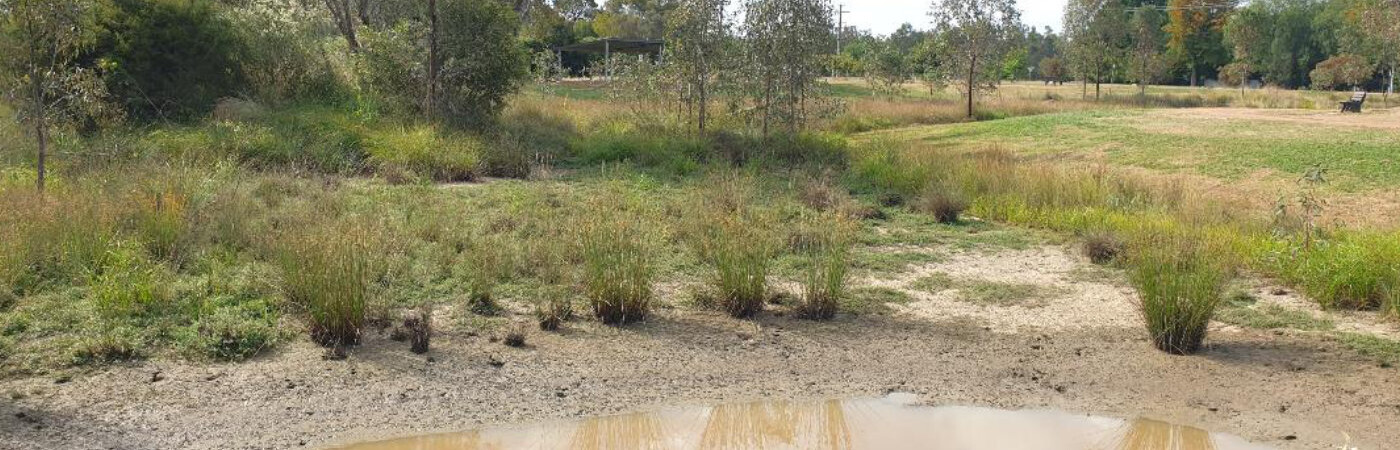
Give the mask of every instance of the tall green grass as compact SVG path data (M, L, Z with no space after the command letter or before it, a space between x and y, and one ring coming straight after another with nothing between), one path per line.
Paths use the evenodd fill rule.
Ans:
M1206 336L1208 325L1224 298L1223 290L1231 275L1231 269L1202 248L1202 244L1193 236L1160 235L1161 230L1149 230L1132 246L1128 268L1129 279L1140 295L1138 306L1154 346L1163 351L1174 354L1192 354L1200 348Z
M583 283L590 307L595 317L608 324L623 325L645 320L651 311L654 273L650 234L656 231L623 207L614 194L593 202L590 213L584 217L579 225L583 271Z
M762 310L768 292L768 275L776 250L775 236L771 229L776 220L754 204L754 182L751 178L733 175L711 177L707 183L711 188L701 190L694 202L700 205L692 214L697 225L697 252L714 270L712 283L717 295L719 306L736 318L750 317Z
M797 308L798 315L813 320L829 320L839 312L841 303L848 296L847 287L850 273L851 249L854 239L855 224L846 216L834 213L824 213L807 223L805 234L808 238L797 246L806 261L806 267L801 280L803 289L801 301Z
M282 274L282 288L288 300L305 309L312 340L329 348L358 344L364 327L369 300L368 286L371 273L371 231L363 226L352 225L344 228L324 227L297 231L282 238L278 260Z
M1005 152L993 150L967 153L908 147L888 140L868 142L856 150L847 182L855 191L875 195L913 195L925 186L938 184L950 186L967 197L971 213L981 218L1087 236L1109 234L1129 238L1147 225L1167 233L1190 233L1202 240L1202 250L1212 259L1284 279L1327 308L1384 308L1400 314L1400 277L1396 271L1400 264L1400 234L1380 231L1330 230L1307 246L1292 230L1276 227L1268 214L1188 187L1170 177L1148 178L1102 167L1087 167L1025 160Z

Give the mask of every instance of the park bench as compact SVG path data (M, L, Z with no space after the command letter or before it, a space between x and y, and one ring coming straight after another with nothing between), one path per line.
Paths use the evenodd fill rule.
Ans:
M1349 101L1341 102L1341 112L1345 113L1347 112L1362 113L1362 108L1367 96L1367 92L1361 91L1363 92L1356 92Z

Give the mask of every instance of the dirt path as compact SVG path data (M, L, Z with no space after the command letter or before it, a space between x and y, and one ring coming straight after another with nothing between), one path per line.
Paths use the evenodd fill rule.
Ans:
M969 305L957 299L957 288L919 296L889 316L843 317L831 323L813 323L771 311L752 321L739 321L709 312L669 308L644 325L619 330L578 322L562 333L531 332L528 348L514 349L464 331L445 331L428 357L411 355L404 344L375 336L344 361L322 361L320 350L303 341L251 362L210 366L156 362L109 368L58 382L52 377L0 381L0 448L226 449L319 447L423 432L459 430L481 424L503 424L765 398L815 399L879 395L891 391L916 393L925 403L1018 408L1046 408L1123 418L1144 416L1225 432L1284 449L1328 449L1342 443L1347 432L1362 449L1381 449L1400 440L1395 421L1400 415L1400 372L1313 336L1217 326L1205 353L1185 358L1153 351L1132 317L1123 318L1131 298L1109 278L1081 274L1089 266L1059 247L958 253L947 260L878 282L904 288L921 276L944 270L960 279L986 277L1000 282L1031 281L1057 288L1034 307Z

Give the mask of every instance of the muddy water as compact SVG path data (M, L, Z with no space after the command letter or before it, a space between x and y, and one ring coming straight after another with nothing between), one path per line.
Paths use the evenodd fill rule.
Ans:
M912 407L912 396L895 394L885 398L797 402L775 401L671 409L653 412L542 424L538 426L490 428L458 433L432 435L350 445L341 449L360 450L586 449L918 449L941 450L1266 450L1270 447L1248 443L1236 437L1148 419L1124 420L1046 411L1013 411L966 407Z

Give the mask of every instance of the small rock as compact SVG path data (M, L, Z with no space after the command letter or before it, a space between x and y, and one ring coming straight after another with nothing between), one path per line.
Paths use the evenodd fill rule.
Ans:
M1283 440L1288 441L1292 441L1297 439L1297 435L1287 435L1283 437Z
M1271 292L1271 294L1277 296L1281 296L1288 295L1289 291L1283 288L1274 288Z

